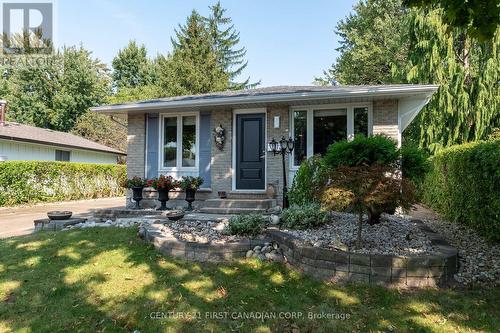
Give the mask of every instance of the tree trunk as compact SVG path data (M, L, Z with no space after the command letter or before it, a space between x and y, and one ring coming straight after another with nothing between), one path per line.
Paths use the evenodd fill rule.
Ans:
M357 239L357 243L356 248L359 249L361 248L362 238L362 229L363 215L362 211L359 211L358 214L358 220Z

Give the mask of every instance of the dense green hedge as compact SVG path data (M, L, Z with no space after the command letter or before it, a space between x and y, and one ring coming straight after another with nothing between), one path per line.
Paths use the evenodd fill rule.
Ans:
M500 241L500 139L495 141L479 142L455 146L451 147L440 152L431 159L431 169L424 180L424 202L450 220L455 222L459 222L469 225L488 238L495 241Z
M124 165L77 163L42 161L7 161L0 164L0 206L6 206L19 204L97 198L124 195L124 190L120 185L126 177L126 170Z

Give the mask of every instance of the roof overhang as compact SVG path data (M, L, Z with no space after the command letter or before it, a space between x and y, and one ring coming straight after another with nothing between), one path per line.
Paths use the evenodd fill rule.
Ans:
M408 98L424 100L428 101L434 92L438 89L439 85L398 85L394 86L362 86L336 87L322 91L315 91L284 93L275 93L252 95L247 95L243 94L231 96L211 96L188 99L175 99L171 100L167 99L163 100L161 99L121 104L99 106L91 109L92 111L111 115L118 115L133 112L158 112L158 110L169 110L195 108L218 107L224 106L229 107L233 105L243 106L248 105L249 107L256 104L289 104L297 102L303 102L323 100L330 101L333 99L348 98L398 98L396 99Z

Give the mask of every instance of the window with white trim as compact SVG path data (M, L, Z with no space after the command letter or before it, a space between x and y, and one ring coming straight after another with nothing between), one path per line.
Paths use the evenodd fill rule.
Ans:
M295 148L293 153L292 168L297 168L303 160L317 154L321 155L325 153L329 145L337 141L346 139L350 140L356 135L362 134L366 136L371 135L372 131L371 127L372 119L371 103L362 103L358 104L350 104L300 107L292 108L291 113L291 129L292 135L295 141Z
M194 114L186 115L165 115L162 117L161 156L160 165L161 169L192 169L198 167L198 149L199 145L198 122L198 116Z

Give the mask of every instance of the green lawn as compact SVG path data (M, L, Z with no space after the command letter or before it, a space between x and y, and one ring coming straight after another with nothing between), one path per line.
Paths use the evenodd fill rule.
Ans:
M499 289L469 290L455 289L407 291L357 285L340 286L317 282L280 265L243 260L229 264L197 264L161 256L150 246L137 239L135 230L102 228L43 234L0 240L0 332L134 332L268 332L313 332L408 332L495 332L500 330ZM349 319L307 319L308 312L349 315ZM264 313L277 318L273 319L238 318L253 313ZM205 318L207 312L219 312L219 317L228 316L224 319ZM163 319L152 319L151 316L167 315L174 310L177 316ZM280 318L290 313L303 314L303 318Z

